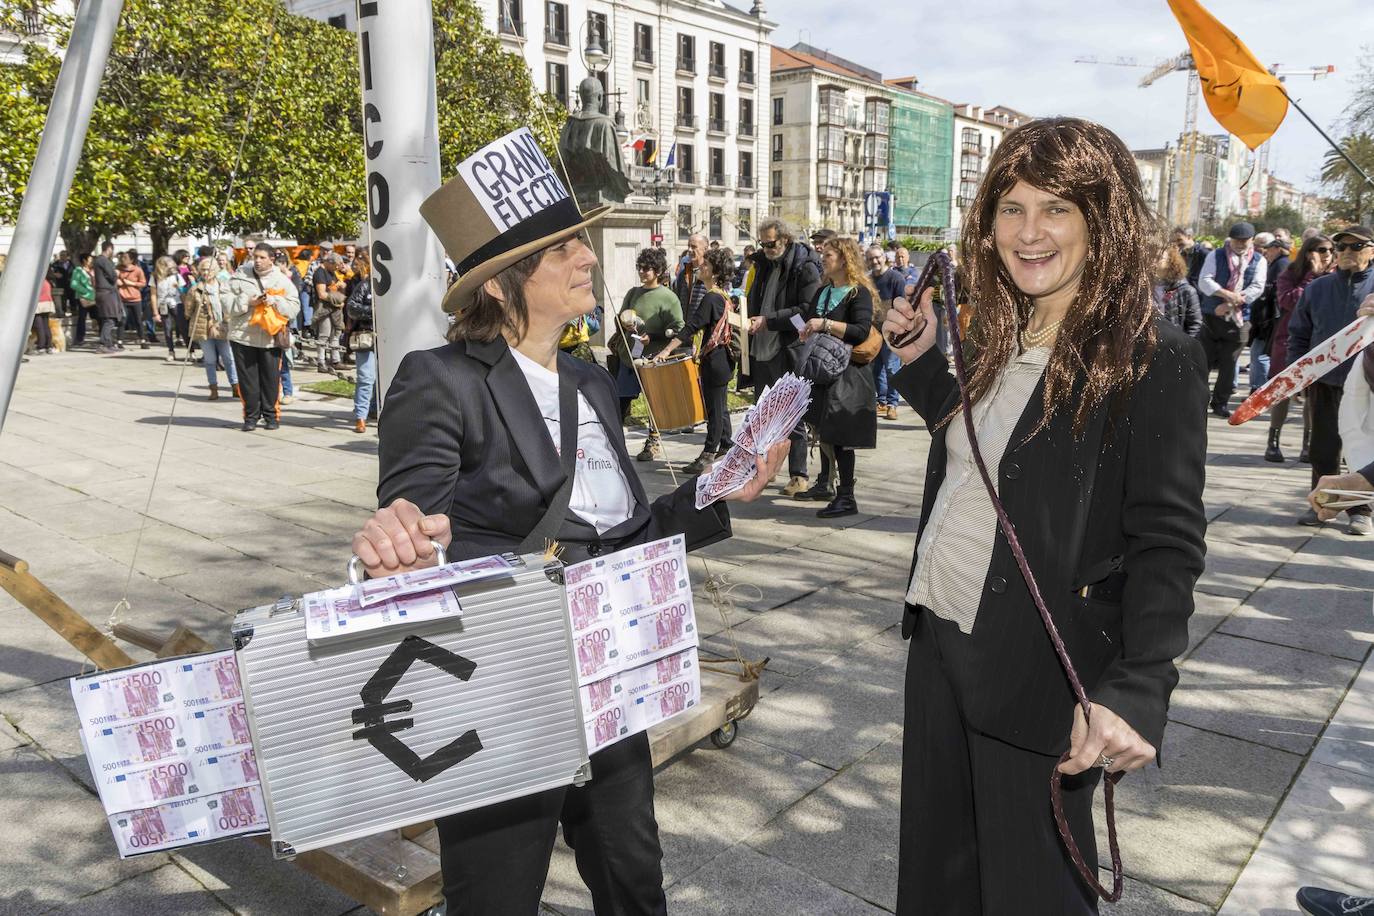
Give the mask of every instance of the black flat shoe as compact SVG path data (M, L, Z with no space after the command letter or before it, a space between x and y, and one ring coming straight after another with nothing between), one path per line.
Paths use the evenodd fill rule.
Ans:
M820 501L831 502L835 497L835 492L834 488L823 483L819 482L810 488L796 493L795 498L799 500L808 501Z
M257 420L253 419L244 420L242 426L242 431L246 432L253 431L257 425Z

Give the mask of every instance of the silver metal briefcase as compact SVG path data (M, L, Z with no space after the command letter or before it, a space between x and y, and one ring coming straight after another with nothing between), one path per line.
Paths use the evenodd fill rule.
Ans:
M514 574L452 587L462 608L462 618L392 626L320 645L308 645L300 602L288 600L239 612L232 629L276 856L283 857L586 780L590 774L561 565L532 554L523 556Z

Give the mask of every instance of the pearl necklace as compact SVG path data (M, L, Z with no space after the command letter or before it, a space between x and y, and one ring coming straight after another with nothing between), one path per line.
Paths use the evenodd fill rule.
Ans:
M1021 332L1022 343L1028 348L1040 347L1053 338L1062 324L1064 319L1062 318L1049 324L1034 332L1026 329Z

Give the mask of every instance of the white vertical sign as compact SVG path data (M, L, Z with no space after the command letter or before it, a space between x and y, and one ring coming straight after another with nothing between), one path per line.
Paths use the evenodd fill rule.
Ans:
M427 0L363 0L357 5L367 180L367 216L373 267L374 323L377 336L379 400L383 398L401 360L408 352L442 345L449 321L440 306L447 280L442 247L420 215L420 203L440 186L440 175L431 2Z

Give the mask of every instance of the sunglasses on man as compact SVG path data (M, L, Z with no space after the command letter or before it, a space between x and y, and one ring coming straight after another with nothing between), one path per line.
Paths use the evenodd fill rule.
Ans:
M1347 242L1335 243L1334 250L1338 252L1343 252L1348 250L1353 251L1359 251L1374 244L1374 242L1368 242L1363 241L1359 242Z
M771 241L761 240L757 244L762 248L772 250L783 246L783 242L781 239Z

